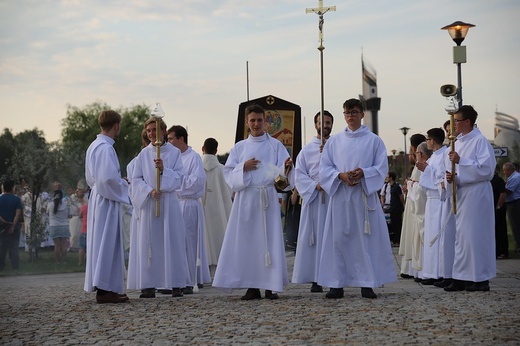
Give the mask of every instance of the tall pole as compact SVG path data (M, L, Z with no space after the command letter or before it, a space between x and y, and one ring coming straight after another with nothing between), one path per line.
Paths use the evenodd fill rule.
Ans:
M164 115L164 112L161 107L160 103L157 103L151 113L151 115L155 118L156 128L156 140L154 143L156 150L156 159L161 159L160 154L161 146L163 143L163 135L161 129L161 119ZM156 191L160 191L160 186L161 172L159 168L156 168ZM160 200L156 200L156 207L155 216L158 217L160 216Z
M324 14L329 11L335 11L337 6L323 7L323 0L319 0L319 8L310 8L306 9L306 13L314 13L318 14L319 18L319 43L318 49L320 52L320 81L321 85L320 90L321 95L320 100L321 100L320 115L320 128L323 129L324 125L324 79L323 56L323 51L325 48L323 45L323 36ZM321 141L321 145L323 148L324 142L323 135L320 136ZM320 131L323 132L323 130Z
M404 178L405 180L408 176L407 165L407 145L406 136L410 128L406 127L405 127L400 128L400 129L404 136Z

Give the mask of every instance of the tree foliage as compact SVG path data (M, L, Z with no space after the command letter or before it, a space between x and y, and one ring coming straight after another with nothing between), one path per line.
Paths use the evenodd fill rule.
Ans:
M62 147L63 149L62 156L69 164L67 171L70 176L76 176L76 180L84 176L84 167L85 155L87 148L100 132L99 126L97 122L98 117L102 110L113 109L122 115L122 122L121 133L114 146L118 154L123 176L127 165L137 154L141 148L141 133L143 128L143 124L150 115L148 106L144 105L139 105L127 108L121 107L115 109L104 103L96 102L81 108L68 105L66 118L62 119Z
M10 164L13 154L14 156L15 141L14 136L8 128L5 128L3 133L0 136L0 177L3 181L5 179L8 173L8 168Z

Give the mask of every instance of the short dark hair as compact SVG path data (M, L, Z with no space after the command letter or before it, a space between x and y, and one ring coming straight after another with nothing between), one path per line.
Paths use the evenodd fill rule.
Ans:
M251 104L245 108L245 113L246 117L251 113L260 113L265 116L265 111L260 105L256 104Z
M445 132L443 129L439 128L433 128L427 131L427 133L428 137L438 144L442 144L444 142L445 136Z
M113 125L120 123L122 119L121 115L117 112L112 110L103 110L98 117L98 123L101 128L106 131L111 129Z
M446 129L447 126L450 126L451 122L452 121L448 120L446 121L445 121L443 125L443 129ZM448 129L449 131L449 128Z
M363 102L358 99L351 98L351 99L346 100L343 105L343 108L346 109L352 109L357 108L364 113L365 109Z
M331 117L332 122L333 124L334 120L333 116L329 111L325 110L323 111L325 112L323 112L325 116L327 116ZM314 117L314 124L316 124L318 120L321 113L322 112L318 112Z
M2 184L4 193L5 192L12 192L15 184L14 181L14 180L9 179L3 182L5 183Z
M205 153L214 155L217 153L218 143L216 139L212 138L207 138L204 142L203 146L204 146Z
M174 135L177 139L181 137L183 137L186 144L188 144L188 135L187 131L183 126L179 125L172 125L167 131L168 134L173 133Z
M426 137L422 134L418 133L413 135L410 137L410 143L413 147L417 148L419 144L426 141Z
M392 171L391 170L388 174L389 178L390 178L395 181L397 177L396 173Z
M463 119L469 119L472 127L475 123L478 116L478 114L474 108L470 105L462 105L456 113L460 113L461 114Z

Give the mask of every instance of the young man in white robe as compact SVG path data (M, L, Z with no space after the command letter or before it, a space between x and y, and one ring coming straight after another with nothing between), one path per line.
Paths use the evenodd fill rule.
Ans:
M123 246L122 221L122 203L129 203L128 188L128 182L121 177L120 168L118 158L113 146L120 133L122 117L116 111L106 110L100 113L97 121L102 131L87 149L85 163L85 172L86 180L91 189L90 197L88 201L87 234L87 245L88 253L86 267L84 290L88 292L96 291L96 299L98 303L120 303L128 301L128 297L124 293L124 274L125 268Z
M189 274L189 278L184 289L184 294L193 294L193 287L202 288L204 283L211 282L204 237L204 218L201 198L203 197L205 191L206 177L201 158L188 144L188 134L186 129L178 124L168 129L168 141L181 151L181 157L184 168L181 185L177 192L178 197L180 201L186 233L186 253L188 262Z
M417 162L416 167L423 172L420 179L419 183L422 188L426 190L427 197L425 218L425 225L423 249L423 256L422 285L433 285L435 282L442 281L440 274L440 260L439 256L440 246L440 241L434 241L438 236L442 229L441 218L442 205L441 196L441 186L445 173L444 161L447 148L443 145L444 139L444 131L440 128L433 128L427 131L427 145L428 149L434 152L426 162Z
M231 150L225 166L225 177L228 184L235 193L235 196L216 271L213 286L230 291L235 288L249 288L241 300L261 299L260 289L265 289L265 298L270 299L278 299L278 292L282 292L284 287L288 282L288 278L282 229L280 205L274 183L279 174L283 173L293 165L287 150L280 141L269 136L266 132L265 111L258 105L246 106L246 122L251 134L248 138L237 143ZM294 169L288 175L288 186L283 190L288 191L292 189Z
M320 184L330 197L325 226L318 284L330 287L327 298L343 298L345 286L361 287L362 298L377 298L373 288L397 280L387 226L378 196L378 191L383 185L388 169L386 148L382 140L361 123L364 113L364 106L360 100L350 99L343 104L344 114L347 125L344 131L331 137L324 146L321 161Z
M415 202L414 185L418 183L422 172L415 167L416 161L416 154L417 146L426 140L425 136L421 134L415 134L410 137L409 162L413 167L414 165L410 178L406 180L403 186L403 192L406 196L406 201L403 216L403 221L400 240L399 253L402 257L401 262L400 276L405 279L410 279L416 277L417 271L412 266L412 245L415 220Z
M204 195L202 200L204 212L205 224L205 241L209 266L217 265L232 205L231 191L224 178L224 167L219 161L217 157L218 143L215 138L207 138L204 142L202 149L203 154L202 159L203 164L206 175L206 186Z
M128 289L141 289L140 298L154 298L156 288L172 288L172 297L182 297L180 288L185 286L188 279L188 269L186 257L185 232L179 200L175 191L181 186L181 179L183 171L183 165L180 151L169 143L163 140L167 125L160 118L160 158L157 158L156 136L157 126L155 118L150 118L145 123L144 127L150 142L137 156L131 168L131 197L137 221L131 237L127 285ZM157 189L156 171L160 170L160 188Z
M323 287L317 284L321 251L325 221L325 217L328 205L328 196L321 186L319 181L320 161L322 149L322 133L324 144L330 136L333 124L333 115L325 109L323 121L323 132L321 128L321 117L319 111L314 118L314 122L317 134L308 145L301 150L296 160L295 171L295 185L303 200L299 228L297 246L292 279L292 283L312 283L311 292L323 292Z
M451 171L451 162L456 164L456 172L446 172L446 179L449 184L455 179L456 186L457 208L455 216L455 249L453 269L453 280L450 286L445 287L444 291L489 291L489 279L496 277L495 239L494 206L492 187L490 182L493 177L496 164L493 148L479 130L474 126L478 115L472 106L464 105L454 114L455 130L458 134L454 152L450 151L446 161L447 170Z

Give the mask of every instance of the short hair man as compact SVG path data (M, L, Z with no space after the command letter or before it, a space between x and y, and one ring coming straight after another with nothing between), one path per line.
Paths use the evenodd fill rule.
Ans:
M214 287L230 290L234 288L249 288L241 300L261 299L260 289L265 289L265 298L270 299L278 299L278 292L282 292L284 287L288 282L288 277L278 198L274 183L280 171L292 166L292 162L286 149L281 142L268 135L265 130L265 111L259 105L250 105L245 109L246 123L250 131L249 137L237 143L231 150L224 169L227 183L235 193L235 197L226 231L220 256L213 283ZM289 184L284 191L292 190L294 170L291 170L288 178Z
M496 163L493 148L475 125L478 114L472 106L464 105L454 114L455 130L457 137L454 151L450 151L448 158L445 165L448 171L451 170L451 163L456 163L456 172L446 172L446 179L450 184L454 178L457 186L457 212L455 216L456 229L455 234L455 251L453 269L453 281L451 285L444 288L445 291L489 291L489 280L496 275L496 271L493 192L490 182L493 176ZM464 281L470 281L469 286L465 286Z
M120 114L112 110L105 110L100 113L97 121L102 131L87 149L85 161L85 172L86 180L91 189L88 208L89 212L87 218L87 246L89 250L86 268L84 290L88 292L97 291L96 296L97 303L121 303L127 301L128 297L124 293L124 263L121 204L129 202L127 181L121 177L119 162L113 146L120 133L122 119Z
M378 287L388 282L396 281L394 262L386 223L378 197L378 191L383 184L388 168L386 149L382 140L361 123L364 116L364 107L361 101L356 99L349 99L343 104L344 114L347 126L344 131L331 137L324 146L320 164L320 184L330 197L327 213L320 265L318 285L331 287L326 298L340 298L344 296L343 286L360 286L362 297L369 298L377 298L372 287Z
M516 245L515 252L518 253L520 252L520 173L517 172L514 163L508 162L503 165L503 172L507 178L506 185L506 198L507 214L509 218L515 241Z
M184 168L181 185L176 191L179 198L185 226L186 238L186 253L188 261L188 266L190 275L184 293L192 295L194 286L200 286L211 281L205 243L204 215L201 199L204 195L206 183L206 177L201 158L188 144L188 134L186 129L179 125L174 125L168 129L168 141L180 151Z
M18 248L20 236L20 225L23 221L23 206L21 200L14 192L14 181L9 179L2 184L2 188L3 192L0 196L0 272L5 268L5 258L8 251L11 261L11 266L13 270L19 270L19 257Z
M292 279L292 283L312 283L311 292L323 292L323 288L317 284L318 278L319 261L321 256L321 247L325 223L325 216L328 204L328 197L320 184L319 177L320 163L322 148L322 137L324 144L329 139L333 124L333 117L331 113L325 110L323 120L323 130L321 126L321 111L314 116L314 122L317 135L300 152L296 160L295 175L295 185L303 200L298 233L298 238Z
M202 161L206 176L206 186L204 195L202 202L204 210L205 224L205 239L208 261L208 265L217 265L232 205L231 191L224 178L224 167L219 161L217 157L218 143L216 139L207 137L202 148Z

